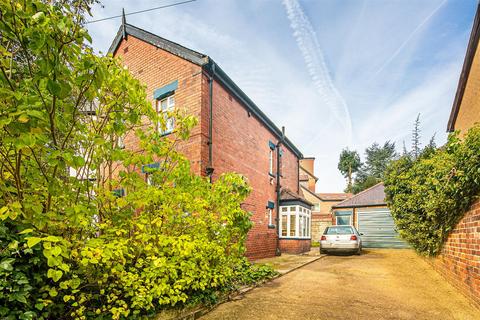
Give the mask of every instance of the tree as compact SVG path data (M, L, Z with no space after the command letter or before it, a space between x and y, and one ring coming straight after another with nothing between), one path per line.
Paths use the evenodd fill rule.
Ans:
M174 112L176 128L171 138L162 137L151 123L158 123L165 127L165 119L154 112L146 98L145 88L111 56L100 57L87 45L91 40L82 22L90 1L52 1L26 0L0 2L0 180L0 319L137 318L154 314L158 308L196 301L213 295L220 288L233 285L247 263L244 257L246 235L252 224L247 213L239 207L250 191L245 180L238 175L226 174L212 185L204 178L192 174L187 159L175 151L176 141L186 139L197 120ZM137 135L140 152L119 148L117 140L126 135ZM141 171L148 171L152 184L147 184Z
M421 136L420 133L421 133L420 124L420 114L418 114L416 119L414 123L414 127L412 133L412 155L414 159L417 159L421 152L421 144L420 140Z
M347 187L344 192L351 192L352 188L352 176L357 172L361 165L360 157L357 151L351 151L347 148L343 149L340 155L338 166L338 168L342 174L347 180Z
M355 194L366 189L382 181L386 168L391 161L397 158L397 153L395 149L395 143L388 141L381 146L377 143L373 144L365 150L366 160L359 170L357 176L356 174L355 182L352 189Z

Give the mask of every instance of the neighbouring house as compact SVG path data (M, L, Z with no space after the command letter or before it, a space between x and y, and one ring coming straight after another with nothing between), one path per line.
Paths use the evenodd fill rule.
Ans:
M247 257L254 259L273 256L282 252L303 252L310 248L303 243L310 242L310 203L300 195L298 172L302 153L285 135L235 83L211 57L188 48L126 23L124 18L109 51L114 57L119 57L134 76L145 84L153 109L167 117L167 111L178 110L196 117L200 122L192 131L189 139L178 143L178 151L184 154L190 161L192 171L196 174L208 177L214 182L224 172L236 172L246 177L253 190L251 194L243 205L244 209L251 212L254 225L247 237ZM132 133L126 135L123 140L125 147L140 152L137 137ZM167 128L160 132L170 138L175 138L175 123L167 120ZM147 181L149 173L142 173ZM156 163L145 165L154 167Z
M439 256L431 261L435 268L451 283L471 299L480 308L480 200L477 200L466 213L450 233ZM479 45L480 33L480 2L477 9L458 85L447 128L447 132L460 131L461 135L477 123L480 123L480 49Z
M469 129L475 124L480 122L480 51L479 47L480 29L480 2L478 6L464 61L457 88L447 127L447 132L452 132L458 130L462 133Z
M312 203L313 205L311 220L311 243L318 242L326 227L332 224L331 207L344 200L350 197L353 194L347 193L316 193L316 183L318 179L314 174L314 162L315 158L311 157L307 157L300 160L300 173L299 171L300 188L306 200Z
M409 246L404 241L400 239L392 216L386 204L385 197L384 187L383 183L379 183L337 204L332 207L332 216L334 225L354 225L362 235L362 246L368 248L404 248Z

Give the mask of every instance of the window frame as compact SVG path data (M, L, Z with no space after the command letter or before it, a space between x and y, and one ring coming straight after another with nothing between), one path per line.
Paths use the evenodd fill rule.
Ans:
M352 226L352 214L348 215L341 215L337 216L336 214L335 218L335 222L336 224L334 225L341 226ZM347 224L339 224L338 222L338 218L346 218L344 217L348 217L349 221L349 223Z
M273 149L269 149L269 173L270 175L274 175L274 151Z
M279 229L278 235L280 239L304 239L306 240L311 239L311 210L297 204L286 205L280 206L280 210ZM291 224L294 223L294 226Z
M158 115L164 116L165 122L165 131L162 127L158 121L156 125L157 131L162 135L166 135L171 133L174 131L175 125L174 118L168 113L172 113L175 109L175 94L171 94L167 96L160 99L155 99L155 109ZM166 106L165 110L162 106L162 102L166 101ZM171 120L171 126L169 129L169 123Z

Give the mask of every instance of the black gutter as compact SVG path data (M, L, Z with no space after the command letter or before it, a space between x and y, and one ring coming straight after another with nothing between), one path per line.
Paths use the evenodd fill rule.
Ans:
M276 146L277 159L276 178L276 185L277 201L276 208L277 206L276 215L276 224L277 228L276 245L276 253L275 251L276 256L280 256L281 252L279 243L280 237L279 223L280 219L280 206L281 188L281 184L280 179L281 175L280 166L280 162L281 146L283 142L285 135L285 127L282 127L282 135Z
M297 158L297 194L300 194L300 158Z
M209 78L209 120L208 143L208 154L209 156L208 165L206 168L206 173L209 177L211 184L213 180L213 174L214 170L213 165L213 79L215 75L215 63L211 67L211 71L212 75Z

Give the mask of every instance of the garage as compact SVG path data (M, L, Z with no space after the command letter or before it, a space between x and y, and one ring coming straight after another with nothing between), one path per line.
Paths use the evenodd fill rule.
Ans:
M405 248L409 245L399 237L393 218L385 202L385 195L383 182L359 193L348 199L343 201L332 207L333 224L340 225L354 225L361 234L363 247L368 248Z
M400 239L395 227L395 224L390 212L387 208L382 208L374 209L368 208L366 209L360 209L357 211L358 223L357 221L358 231L364 235L362 235L363 247L370 248L405 248L409 246L406 243Z

